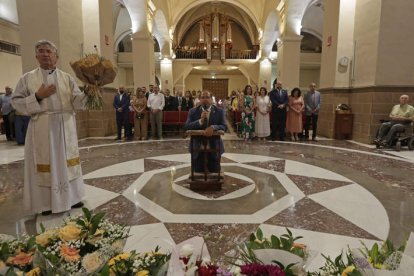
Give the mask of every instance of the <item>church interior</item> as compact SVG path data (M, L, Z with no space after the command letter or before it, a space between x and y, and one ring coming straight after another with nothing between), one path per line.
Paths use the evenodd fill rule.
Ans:
M89 210L104 211L110 221L131 226L124 250L150 251L158 245L165 250L173 250L176 245L196 236L204 237L211 258L220 266L230 266L225 256L234 250L234 244L245 240L260 227L266 235L282 235L289 229L316 253L305 269L314 272L325 263L322 254L335 257L343 250L360 247L362 241L368 245L389 239L398 245L404 242L414 230L414 152L405 147L400 150L377 148L372 144L382 119L387 119L390 111L403 93L409 96L409 104L414 105L414 57L411 53L414 44L412 19L414 1L390 0L160 0L2 0L0 6L0 91L6 86L14 88L22 74L37 67L33 45L40 39L52 40L59 50L58 68L73 75L79 86L84 85L75 76L69 63L95 52L111 61L118 70L114 82L102 87L103 109L78 111L76 117L81 163L86 193L83 201ZM221 191L192 191L186 182L191 172L189 138L183 138L183 129L164 134L163 140L129 141L115 142L116 122L112 101L120 85L133 93L137 87L159 86L162 91L169 89L172 93L210 89L217 99L225 99L234 91L241 91L247 84L270 91L277 78L289 92L297 86L305 94L310 83L316 83L322 99L318 125L318 141L243 141L234 129L223 136L225 152L220 159L224 182ZM81 209L45 216L23 209L24 163L24 148L0 135L0 234L19 236L24 232L34 234L40 232L40 224L49 227L57 226L65 216L81 213ZM345 115L336 108L341 104L351 107Z

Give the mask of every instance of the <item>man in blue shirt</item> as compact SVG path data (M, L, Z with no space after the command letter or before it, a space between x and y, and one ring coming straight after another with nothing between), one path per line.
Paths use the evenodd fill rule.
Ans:
M305 94L304 98L305 110L306 119L305 126L305 139L309 139L309 132L310 124L312 124L312 141L316 141L317 126L318 116L320 108L321 100L321 96L319 91L316 91L316 84L312 82L309 86L309 91Z
M11 118L12 112L14 110L11 104L11 98L12 90L9 86L5 86L6 94L0 97L0 101L1 113L3 118L6 135L6 137L8 141L12 141L14 136Z

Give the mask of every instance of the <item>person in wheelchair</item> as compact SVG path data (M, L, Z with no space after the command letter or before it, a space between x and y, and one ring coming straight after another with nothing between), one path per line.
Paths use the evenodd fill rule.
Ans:
M377 137L374 141L375 144L383 146L392 146L392 142L398 132L403 132L407 126L411 125L414 119L414 107L408 104L409 96L407 95L401 95L399 99L399 103L393 107L389 116L391 120L382 123L378 131Z

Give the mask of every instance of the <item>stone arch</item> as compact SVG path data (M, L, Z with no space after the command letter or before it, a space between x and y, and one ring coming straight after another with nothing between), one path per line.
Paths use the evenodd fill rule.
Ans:
M132 52L132 46L131 44L130 51L126 50L124 51L120 51L119 48L120 43L121 43L124 41L129 39L130 40L131 35L132 37L132 31L130 30L126 30L117 37L119 38L116 38L114 48L118 52ZM154 42L154 52L160 52L160 44L156 36L153 36ZM125 45L124 46L125 48Z
M156 38L159 44L160 51L163 56L170 56L171 42L169 34L169 30L165 15L163 11L161 10L157 10L154 16L153 27L153 34Z
M271 11L268 15L265 23L263 33L262 40L261 45L262 43L262 56L264 57L268 57L272 51L272 47L276 41L280 36L279 25L279 19L275 11Z
M131 30L132 28L132 33L150 31L148 30L147 21L147 4L145 0L123 0L123 3L127 10L130 16L132 25Z

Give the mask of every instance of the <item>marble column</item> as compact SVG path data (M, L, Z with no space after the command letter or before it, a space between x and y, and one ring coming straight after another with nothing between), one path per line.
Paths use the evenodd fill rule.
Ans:
M356 0L343 1L337 0L334 0L325 2L325 8L323 33L320 82L317 86L322 90L323 104L321 108L319 119L319 134L332 138L334 137L335 111L335 107L340 103L350 104L349 91L348 87L352 86L352 72L354 44L354 30L355 8ZM335 93L331 92L335 89Z
M147 86L147 88L149 84L155 84L155 74L154 51L154 42L151 34L148 31L144 30L143 31L137 32L132 35L133 60L134 82L134 88L138 87Z
M339 0L334 0L325 2L325 12L324 17L322 49L320 83L319 87L323 88L330 87L349 87L351 84L351 62L353 58L354 32L355 4L356 0L341 1Z
M291 89L299 86L300 66L300 47L302 36L294 34L284 34L278 44L278 55L277 66L278 70L277 77L282 83L284 88Z
M267 57L260 62L260 67L259 80L258 85L260 90L260 87L265 87L269 93L270 90L272 85L271 81L272 73L272 64Z
M173 85L173 64L171 59L165 58L164 59L160 61L161 85L163 90L164 89L168 89L171 91L172 91Z

